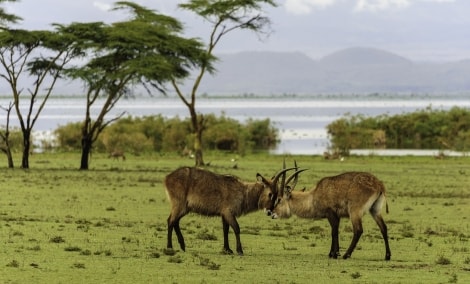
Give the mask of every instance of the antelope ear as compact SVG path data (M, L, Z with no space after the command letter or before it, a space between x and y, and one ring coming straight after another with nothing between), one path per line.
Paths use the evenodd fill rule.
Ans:
M257 181L258 182L265 184L265 180L263 176L261 174L257 173L256 175Z
M290 186L289 185L285 187L284 191L285 197L286 199L290 199L292 190Z

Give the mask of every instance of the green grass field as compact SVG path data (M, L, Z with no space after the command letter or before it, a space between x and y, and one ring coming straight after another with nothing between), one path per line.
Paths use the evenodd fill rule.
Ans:
M186 252L180 251L174 235L175 255L166 251L167 220L169 208L162 182L165 175L182 165L194 165L192 160L169 155L165 156L127 157L126 162L109 159L104 155L93 156L89 171L78 171L79 154L34 154L30 161L31 170L9 169L3 166L0 171L0 283L355 283L470 283L470 157L438 159L431 157L350 157L343 161L325 161L321 157L303 156L286 156L286 161L291 164L295 158L300 166L309 168L301 177L297 188L311 187L322 177L352 170L370 171L383 181L388 191L389 215L383 212L389 231L392 261L384 261L385 250L379 229L369 216L364 216L364 233L351 259L329 260L330 229L327 221L302 219L272 220L261 211L238 218L245 256L222 254L222 228L220 219L189 215L182 219L181 225L187 246ZM238 169L232 169L231 154L206 154L205 160L211 162L209 169L216 172L234 174L247 181L255 181L256 172L269 176L282 167L283 156L257 155L238 157ZM343 219L340 228L340 243L342 253L348 247L352 234L349 219ZM230 230L230 246L235 249L235 237Z

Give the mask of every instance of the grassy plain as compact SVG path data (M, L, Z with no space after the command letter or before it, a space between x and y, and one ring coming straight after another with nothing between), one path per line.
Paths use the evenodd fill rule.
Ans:
M352 170L362 170L371 172L384 181L388 192L389 214L383 214L389 229L392 261L384 261L384 245L378 228L369 216L364 216L364 233L351 259L328 260L330 241L329 225L325 219L316 221L294 218L283 220L271 220L260 211L239 218L245 256L222 254L222 231L220 219L189 215L182 219L181 224L187 247L186 252L180 251L175 238L176 254L171 255L166 252L166 220L170 208L162 185L163 177L178 166L194 164L192 160L175 156L162 156L128 157L126 161L120 161L97 155L93 156L90 171L78 171L79 154L36 154L31 157L30 170L0 168L0 283L470 283L470 157L438 159L431 157L350 157L343 161L327 161L315 156L286 156L287 163L296 159L301 167L308 167L309 171L303 173L297 187L310 187L322 177ZM211 162L209 169L221 173L231 173L247 181L254 181L257 172L270 176L281 167L283 156L253 155L242 157L213 153L206 155L205 160ZM352 236L349 220L343 219L340 229L340 245L343 253ZM238 169L232 169L231 158L237 158ZM235 248L234 236L230 230L230 245Z

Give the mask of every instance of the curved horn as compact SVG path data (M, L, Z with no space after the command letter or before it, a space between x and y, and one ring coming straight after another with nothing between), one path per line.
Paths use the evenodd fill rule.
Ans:
M291 187L290 191L292 191L294 190L296 185L298 181L298 175L302 172L307 170L309 169L302 169L300 170L296 170L296 172L295 172L287 178L286 185L287 185L292 181L290 180L294 179L293 185Z
M277 172L272 181L272 185L274 189L275 188L277 194L282 196L283 192L283 190L284 184L281 191L280 189L280 193L279 191L277 185L279 179L283 174L284 183L285 181L285 173L290 170L294 169L296 168L285 168Z
M281 197L282 196L282 192L284 187L285 187L286 177L286 172L285 172L282 174L281 185L278 190L279 191L280 189L281 193ZM285 159L284 157L283 164L283 169L286 169L286 164ZM274 185L277 186L277 184Z
M296 168L291 167L293 168L287 168L283 169L278 172L277 172L272 181L273 185L276 185L278 181L281 176L282 175L288 171Z

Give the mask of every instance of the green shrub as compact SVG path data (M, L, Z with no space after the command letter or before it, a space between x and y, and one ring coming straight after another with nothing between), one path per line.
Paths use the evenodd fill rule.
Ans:
M332 148L337 149L343 154L348 154L350 149L392 148L390 149L449 149L461 151L468 151L470 148L470 110L463 108L455 107L449 110L435 110L430 107L415 112L391 116L386 115L382 115L375 117L367 117L363 115L349 115L334 121L327 126L327 131L331 138Z
M154 151L159 152L181 152L185 149L190 149L194 142L189 118L183 120L178 117L166 118L160 115L155 116L135 117L129 116L116 121L104 129L94 144L94 151L108 153L119 150L137 155ZM211 113L204 116L205 122L205 130L203 134L203 149L235 152L239 154L244 154L254 151L271 149L278 143L277 130L272 125L269 119L259 121L250 119L244 124L234 119L229 118L224 115L217 117ZM59 149L66 151L79 151L81 147L81 123L70 123L55 130Z
M23 138L21 130L18 128L10 128L9 131L9 135L8 139L10 148L12 152L20 152L22 151L23 143ZM0 149L6 148L6 144L2 136L0 139ZM0 131L4 137L6 130L3 126L0 126Z
M73 123L69 123L63 126L58 127L54 132L54 133L57 138L58 145L62 150L67 151L77 150L81 149L81 128L82 122L75 122Z

